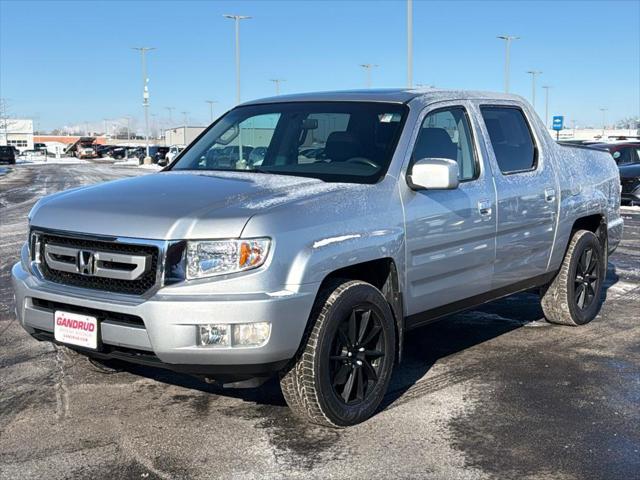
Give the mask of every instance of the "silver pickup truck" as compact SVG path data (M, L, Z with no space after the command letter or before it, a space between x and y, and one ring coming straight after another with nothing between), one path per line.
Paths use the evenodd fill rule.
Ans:
M608 257L622 236L619 175L612 157L604 152L556 144L529 105L518 96L479 92L396 89L293 95L249 102L234 108L212 125L162 172L65 191L40 199L29 214L29 237L12 272L19 321L34 338L65 345L104 365L126 361L198 375L227 386L248 386L277 373L285 399L296 415L326 426L346 426L368 419L380 405L408 331L440 318L513 293L531 289L539 290L545 316L549 322L573 326L588 323L598 313Z

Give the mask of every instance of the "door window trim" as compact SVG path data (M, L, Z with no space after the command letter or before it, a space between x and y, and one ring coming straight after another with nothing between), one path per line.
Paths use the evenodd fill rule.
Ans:
M538 140L531 126L531 123L525 111L521 106L509 104L483 104L478 104L478 106L484 127L487 133L487 137L498 169L502 176L508 176L512 175L532 172L537 170L540 165L540 150L538 146ZM534 150L534 157L533 166L528 169L515 170L506 172L503 172L498 161L489 133L484 116L482 114L482 109L486 107L492 108L513 109L519 110L522 115L530 135Z
M414 158L414 151L424 123L429 115L453 109L462 109L467 123L470 136L469 140L472 146L472 151L474 159L474 177L466 179L459 179L459 184L467 183L475 181L479 179L481 175L481 168L473 123L469 114L467 107L458 103L435 108L426 112L419 119L417 133L413 139L409 161L406 172L409 172L417 159Z

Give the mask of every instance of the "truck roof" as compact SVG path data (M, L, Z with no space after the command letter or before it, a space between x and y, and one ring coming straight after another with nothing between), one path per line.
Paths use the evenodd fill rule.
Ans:
M370 89L337 91L317 92L282 95L253 100L243 103L243 105L251 105L286 102L321 101L365 101L378 102L407 103L417 97L423 97L426 102L430 102L443 100L474 99L508 100L522 102L522 98L518 95L493 92L458 90L437 89L433 88L391 88L387 89Z

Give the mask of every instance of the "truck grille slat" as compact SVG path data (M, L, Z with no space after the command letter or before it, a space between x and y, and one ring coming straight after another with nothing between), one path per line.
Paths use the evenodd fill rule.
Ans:
M98 290L127 294L142 295L156 285L157 278L159 250L156 246L132 244L62 236L42 232L40 236L40 256L42 260L39 265L43 276L46 280L61 284ZM88 275L57 269L47 264L45 253L45 245L54 245L60 247L72 247L92 251L116 254L126 254L140 256L146 256L149 260L149 268L142 274L134 280L101 277L101 276Z

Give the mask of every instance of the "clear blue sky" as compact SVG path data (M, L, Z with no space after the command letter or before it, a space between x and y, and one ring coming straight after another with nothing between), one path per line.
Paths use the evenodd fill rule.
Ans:
M38 116L42 130L88 121L101 125L102 119L130 114L142 119L140 57L129 47L145 45L158 48L148 56L152 112L166 120L165 106L175 106L174 120L182 119L181 111L189 111L190 124L205 124L210 116L206 99L218 100L217 112L232 107L235 97L233 22L222 17L225 12L254 16L241 24L242 100L273 95L274 86L270 78L284 78L282 93L364 87L366 76L359 63L380 64L373 72L373 87L405 86L406 80L406 9L404 1L180 1L0 1L0 96L7 98L12 116ZM504 44L495 36L504 32L521 36L512 48L511 91L531 98L529 69L543 70L538 85L551 84L550 114L561 114L582 124L601 124L599 107L608 107L609 120L640 115L640 1L414 1L414 83L434 84L439 87L496 90L503 89ZM538 87L537 112L544 115L544 92Z

